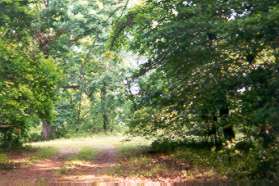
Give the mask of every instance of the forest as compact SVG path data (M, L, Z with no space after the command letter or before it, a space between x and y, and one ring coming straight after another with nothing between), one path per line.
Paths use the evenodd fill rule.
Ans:
M0 185L53 185L57 184L130 185L197 185L201 184L222 185L279 185L279 0L61 0L0 0Z

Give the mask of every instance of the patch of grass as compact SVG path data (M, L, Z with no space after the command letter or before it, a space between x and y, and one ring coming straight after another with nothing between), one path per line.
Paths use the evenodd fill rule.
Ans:
M120 141L124 138L120 136L92 136L90 137L82 137L66 139L65 138L52 140L51 141L41 142L30 143L26 145L29 145L36 148L45 147L52 147L57 148L60 152L65 153L63 152L70 153L75 153L79 152L82 148L89 147L95 148L96 149L100 149L109 148L114 145L120 143Z
M76 154L74 154L68 157L68 160L74 160L87 161L91 161L95 159L98 152L97 150L91 147L84 147Z
M208 178L209 177L213 177L217 178L224 177L240 180L239 179L247 178L252 171L256 168L256 160L252 153L248 153L245 151L240 151L236 148L224 149L220 149L216 148L213 144L209 143L201 142L176 142L168 141L162 140L164 141L156 141L152 143L151 150L156 153L162 153L169 157L172 160L186 162L191 165L191 170L183 170L182 173L187 179L192 178L204 176Z
M7 155L3 153L0 153L0 164L2 164L9 163L9 159Z
M6 169L4 170L8 169L12 169L13 167L12 163L9 159L7 155L3 153L0 153L0 171L2 169Z
M240 178L245 178L250 171L251 167L254 163L254 158L245 153L241 153L237 151L232 152L224 151L219 151L204 149L185 148L181 148L172 153L171 154L172 158L186 161L190 162L192 166L196 169L200 170L204 170L212 172L213 171L220 175L225 176L232 178L236 178L236 176Z
M110 169L109 174L116 176L131 177L137 177L152 178L165 177L163 178L176 177L182 175L182 171L187 167L183 165L178 163L174 160L170 160L167 156L158 154L154 155L146 154L143 155L131 157L127 159L124 159L121 161L115 166Z
M56 171L58 175L59 174L60 175L64 175L68 173L71 169L71 167L70 167L66 164L61 167L61 168Z
M145 140L141 138L135 138L133 139L124 139L119 142L120 143L115 144L115 146L117 150L119 156L122 157L128 158L130 157L142 155L147 153L148 150L149 152L150 145L150 141Z
M177 151L165 153L150 154L146 153L142 155L138 156L131 156L128 158L123 158L118 164L111 168L109 174L116 176L133 177L157 178L160 177L161 178L179 177L189 180L209 179L216 180L223 180L225 177L218 173L211 165L205 157L207 153L200 155L196 152L183 151Z
M143 156L133 157L132 157L128 159L121 162L115 166L110 169L109 174L113 175L122 176L130 176L141 177L139 176L149 177L157 175L159 172L165 169L165 167L159 164L154 165L152 162L152 158L147 156L145 156L141 155Z
M58 150L56 148L52 147L40 147L42 148L38 148L35 153L31 156L31 160L39 160L48 159L54 156L58 153Z
M140 155L144 154L148 151L149 147L145 145L131 144L122 144L117 146L117 150L119 154L120 157L124 157L127 158Z
M65 154L72 154L77 153L83 149L84 148L88 148L97 149L98 151L104 149L117 148L115 149L122 148L128 148L127 146L131 147L132 146L136 147L141 146L149 146L150 142L141 138L133 138L129 140L128 141L126 136L116 135L112 136L94 135L96 136L81 137L77 137L69 139L57 139L49 141L39 142L29 143L24 145L30 146L33 148L40 148L53 147L57 149L60 153Z
M21 162L16 162L10 159L7 154L3 153L0 153L0 169L7 170L19 168L23 163Z

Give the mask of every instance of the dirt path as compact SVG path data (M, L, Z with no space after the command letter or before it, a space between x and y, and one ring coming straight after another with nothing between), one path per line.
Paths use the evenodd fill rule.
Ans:
M72 161L66 160L70 157L79 153L79 150L74 150L70 149L61 151L54 156L48 159L40 160L32 162L29 162L28 158L29 154L14 155L11 157L14 161L23 162L21 166L15 169L7 170L0 170L0 185L12 185L24 183L28 183L28 185L35 185L39 182L55 183L56 182L68 182L81 183L110 181L114 179L106 174L109 169L114 165L117 160L117 155L118 153L116 147L110 146L102 149L98 149L96 156L93 160L89 161Z
M119 150L122 148L131 147L137 147L145 143L142 139L130 141L125 140L126 137L118 136L98 136L94 137L91 137L55 140L46 142L41 142L29 144L33 148L37 148L39 152L40 156L47 154L53 149L56 149L55 154L49 157L34 161L32 157L38 155L36 151L9 154L9 159L16 162L20 163L22 166L9 170L0 170L0 186L5 185L17 185L16 184L21 185L22 181L26 185L37 185L38 182L47 183L57 183L55 182L64 183L83 183L108 182L119 182L124 180L127 181L126 178L111 176L110 171L120 161ZM91 157L90 150L92 150L92 160ZM85 152L88 154L80 154ZM86 160L83 159L85 155Z
M7 170L0 169L0 186L17 185L55 185L63 183L74 185L78 184L85 185L101 185L97 183L111 183L102 185L116 185L112 183L124 183L124 185L167 185L174 182L178 183L185 180L181 175L182 171L189 171L189 177L193 177L191 173L197 174L201 180L207 179L208 176L199 172L195 173L195 171L189 163L171 159L168 155L148 154L141 150L144 143L146 148L150 144L140 140L129 141L123 140L123 137L106 137L98 137L54 140L47 142L42 142L30 144L32 146L31 151L27 151L8 154L9 159L20 164L22 166ZM34 156L38 156L38 151L40 159L33 159ZM51 154L51 148L56 150ZM45 155L52 155L47 157Z

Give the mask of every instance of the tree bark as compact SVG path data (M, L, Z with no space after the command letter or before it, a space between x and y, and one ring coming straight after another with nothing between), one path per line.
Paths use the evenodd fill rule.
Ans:
M103 112L103 128L105 132L107 132L109 127L109 121L108 114L105 112Z
M107 132L109 127L109 117L107 111L106 97L107 93L106 84L104 81L103 86L101 89L101 98L102 110L103 124L103 128L105 132Z
M43 120L42 123L42 134L41 134L43 139L45 140L49 140L53 135L53 129L51 125L47 120Z
M230 125L226 124L227 125L223 126L223 133L225 140L232 141L235 137L235 133L233 129L233 125L229 124ZM221 107L219 111L220 113L220 118L224 121L222 122L228 123L227 121L229 116L229 112L230 112L227 102L227 100L228 99L224 98L225 102L225 104Z

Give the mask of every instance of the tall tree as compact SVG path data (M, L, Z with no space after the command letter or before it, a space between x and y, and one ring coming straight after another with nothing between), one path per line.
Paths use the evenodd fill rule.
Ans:
M34 43L32 39L32 30L30 30L31 23L34 19L34 16L30 10L30 6L29 1L25 1L4 1L0 2L0 6L3 10L0 14L1 19L0 32L1 37L0 42L0 51L1 55L0 60L0 64L1 68L0 73L0 98L1 102L0 107L1 112L0 131L1 144L8 148L22 144L28 135L30 127L39 123L39 119L46 119L51 120L53 117L54 105L59 77L60 73L52 59L47 59L39 52L38 48Z
M266 148L257 152L267 151L271 153L272 146L279 147L276 139L278 135L277 109L278 105L277 92L279 87L277 82L278 52L278 24L277 20L279 15L277 0L255 1L184 1L177 0L165 1L157 1L150 0L132 9L115 26L114 42L128 44L129 48L148 58L148 62L142 65L137 76L144 75L141 79L139 96L137 98L137 104L131 129L144 135L158 135L165 138L177 140L185 140L189 137L194 136L199 140L206 139L215 143L216 145L223 141L233 141L236 131L241 132L245 140L254 139L255 146Z

